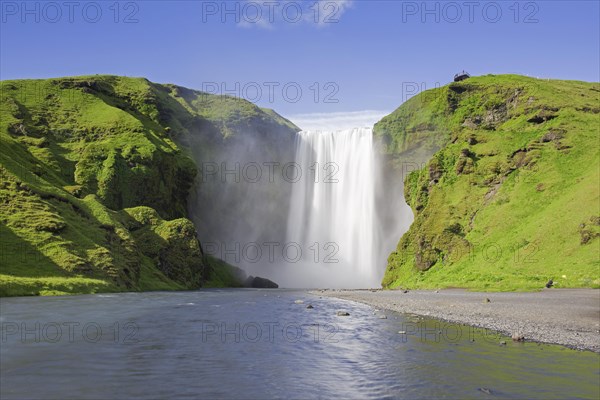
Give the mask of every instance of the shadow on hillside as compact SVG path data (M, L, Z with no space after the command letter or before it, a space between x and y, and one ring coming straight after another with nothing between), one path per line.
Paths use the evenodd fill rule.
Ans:
M16 235L10 228L3 224L0 224L0 274L30 278L56 276L68 276L67 272L62 269L53 262L50 258L46 256L38 249L25 240Z

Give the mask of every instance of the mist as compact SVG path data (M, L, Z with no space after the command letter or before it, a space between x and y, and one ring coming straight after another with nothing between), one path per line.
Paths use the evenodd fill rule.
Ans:
M362 288L379 287L385 270L387 259L412 221L412 212L403 199L401 174L391 168L373 137L372 126L384 114L375 110L355 113L336 113L329 118L324 114L305 114L291 119L302 128L309 126L310 130L293 133L272 126L246 127L224 138L215 127L202 126L188 138L186 144L198 166L197 182L188 202L190 215L196 226L204 252L242 269L249 275L268 278L287 288Z

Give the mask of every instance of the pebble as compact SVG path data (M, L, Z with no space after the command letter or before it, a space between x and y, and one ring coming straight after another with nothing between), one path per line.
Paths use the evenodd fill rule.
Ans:
M338 311L337 314L337 316L348 316L351 315L347 312L342 311Z
M491 302L483 307L477 307L476 303L482 304L486 293L447 293L438 287L440 293L435 295L435 302L425 294L421 293L416 298L412 296L402 296L402 290L395 291L391 290L365 296L363 292L350 291L342 296L332 296L366 303L372 307L370 311L376 310L374 317L392 310L412 314L407 317L408 322L421 323L423 316L430 316L436 318L448 318L451 322L476 326L498 332L508 336L496 336L497 346L501 340L514 343L511 334L518 333L525 336L525 342L540 342L557 343L581 350L589 350L600 352L598 337L600 333L600 324L596 321L588 324L588 331L583 328L586 319L578 315L574 315L571 321L556 320L556 312L559 304L566 306L568 310L577 310L579 305L586 306L581 297L567 298L559 291L546 290L539 293L504 293L500 295L493 294L494 299L501 300L499 304L491 305ZM577 289L583 293L590 293L590 296L597 296L597 290ZM514 314L506 304L519 307L519 315ZM517 330L517 326L527 326L527 332ZM405 317L397 317L401 322ZM445 302L437 304L440 299ZM481 341L475 338L476 343Z

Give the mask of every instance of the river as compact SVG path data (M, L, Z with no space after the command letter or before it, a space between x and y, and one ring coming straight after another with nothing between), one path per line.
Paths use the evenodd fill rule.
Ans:
M197 398L256 399L279 398L297 399L318 398L359 399L404 398L599 398L600 362L599 354L528 342L515 343L494 333L459 325L377 310L365 305L332 298L324 298L299 290L216 290L107 294L42 298L1 298L0 303L2 331L0 358L0 395L1 399ZM338 316L338 311L347 312L349 316Z

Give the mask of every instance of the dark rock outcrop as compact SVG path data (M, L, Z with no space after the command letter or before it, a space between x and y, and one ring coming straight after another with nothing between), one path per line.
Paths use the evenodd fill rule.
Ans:
M266 278L249 276L246 280L244 286L250 288L267 288L274 289L280 287L276 283Z

